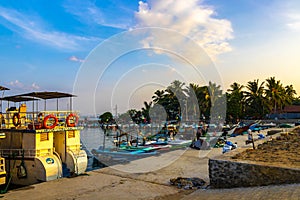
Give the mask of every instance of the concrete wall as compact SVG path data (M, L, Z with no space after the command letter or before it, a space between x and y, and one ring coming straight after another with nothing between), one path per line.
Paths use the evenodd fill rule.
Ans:
M275 184L300 183L300 169L296 169L279 167L261 164L256 164L244 162L238 162L225 159L209 159L209 169L210 185L214 188L229 188L240 187L259 186Z

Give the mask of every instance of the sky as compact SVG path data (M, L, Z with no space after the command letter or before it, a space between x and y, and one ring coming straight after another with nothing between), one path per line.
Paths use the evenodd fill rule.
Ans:
M106 111L123 112L131 108L140 109L144 101L151 101L154 91L165 88L176 79L188 84L193 83L205 85L210 81L217 82L225 92L234 81L244 85L255 79L262 81L273 76L285 85L293 85L299 96L300 92L299 72L300 54L300 2L291 0L263 0L259 1L247 0L166 0L162 1L158 0L58 0L49 2L44 0L10 1L0 0L0 85L10 88L5 94L10 95L25 93L32 91L56 91L73 93L78 96L74 99L74 108L85 114L98 114Z

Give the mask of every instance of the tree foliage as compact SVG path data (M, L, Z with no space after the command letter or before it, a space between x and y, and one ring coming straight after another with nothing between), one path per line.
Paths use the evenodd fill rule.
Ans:
M144 101L144 106L139 110L132 109L127 111L125 114L120 115L120 119L125 116L129 117L133 122L138 124L151 122L150 110L156 105L160 105L165 111L167 115L167 120L184 120L195 119L199 120L210 119L212 108L216 109L212 112L216 112L220 108L225 108L223 99L226 94L226 101L225 101L227 121L235 122L240 119L247 118L264 118L268 114L281 112L287 104L288 105L295 104L300 105L300 100L296 96L296 92L292 85L283 86L281 82L273 77L271 77L261 82L257 79L250 81L244 86L236 82L232 83L225 94L223 92L220 85L210 82L206 85L200 86L194 83L188 85L178 80L173 81L165 90L156 90L152 97L152 101L148 102ZM105 122L110 121L114 118L110 112L106 112L99 117L99 122Z
M113 123L114 119L113 120L113 116L111 112L106 112L104 113L99 116L99 121L97 121L101 124L108 124Z

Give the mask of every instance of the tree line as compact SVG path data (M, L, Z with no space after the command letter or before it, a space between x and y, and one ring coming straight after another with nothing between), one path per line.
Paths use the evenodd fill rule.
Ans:
M223 121L235 123L240 119L262 119L267 117L271 113L279 113L288 105L300 105L300 98L296 96L297 94L292 85L283 85L280 80L276 80L275 77L271 77L261 82L257 79L247 82L246 86L236 82L232 83L227 91L222 91L221 86L209 81L208 85L200 86L198 84L192 83L188 85L178 80L173 81L165 90L156 90L152 97L152 101L148 102L144 101L144 105L141 110L131 109L117 117L119 121L128 121L129 117L134 122L138 124L145 123L151 123L155 119L151 119L151 117L159 120L159 117L163 116L161 120L176 121L180 121L203 120L207 121L211 119L211 110L217 110L225 109L224 117ZM99 117L101 121L105 121L103 117L105 113Z

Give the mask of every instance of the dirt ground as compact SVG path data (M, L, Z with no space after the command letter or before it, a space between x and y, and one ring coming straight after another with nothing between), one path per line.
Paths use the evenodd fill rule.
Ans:
M270 163L288 167L300 168L300 128L297 128L292 131L285 133L281 133L280 136L272 137L271 135L268 140L268 141L262 144L259 144L255 150L251 149L247 149L247 150L232 157L234 159L246 160Z
M300 193L300 184L244 188L222 189L211 189L185 190L170 185L170 179L180 177L197 177L202 179L209 185L208 159L222 154L222 148L213 148L208 151L200 151L192 149L182 150L178 150L163 154L158 157L151 157L134 161L128 164L114 166L88 172L84 175L73 178L65 178L34 185L15 190L12 190L5 194L0 195L0 198L10 200L28 199L35 200L79 200L83 199L87 200L102 199L125 199L162 200L169 199L173 200L182 199L236 199L240 200L245 199L299 199ZM259 159L263 161L283 163L299 168L300 158L299 153L300 132L298 128L294 133L275 139L279 135L274 135L272 141L259 145L260 141L256 141L257 150L248 150L244 153L239 154L239 159ZM242 148L251 149L252 144L245 145L246 135L234 137L229 140L238 144L238 149ZM141 168L148 168L148 172L132 173ZM270 140L269 136L266 140Z

